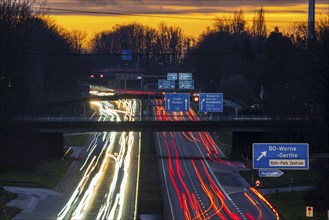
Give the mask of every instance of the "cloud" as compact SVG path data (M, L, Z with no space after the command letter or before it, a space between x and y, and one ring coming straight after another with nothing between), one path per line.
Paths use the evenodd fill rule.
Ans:
M227 13L233 13L234 11L242 9L244 12L248 13L257 11L260 7L264 7L265 12L274 13L279 13L283 11L286 13L307 13L307 0L48 0L48 6L51 8L70 9L84 11L92 11L108 13L122 13L145 14L187 14L196 13L200 14ZM319 5L328 4L327 0L316 0L316 6ZM62 13L58 11L52 11L53 14ZM322 11L327 7L322 7Z

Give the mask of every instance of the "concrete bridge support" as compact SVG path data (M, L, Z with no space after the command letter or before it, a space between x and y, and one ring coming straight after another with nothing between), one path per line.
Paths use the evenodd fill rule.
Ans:
M45 140L48 147L48 152L51 157L60 158L63 156L64 142L64 140L63 133L44 133L43 136Z
M248 155L249 159L251 157L252 149L252 144L255 143L265 143L263 136L264 136L264 133L260 132L232 132L232 153L233 155L247 157Z

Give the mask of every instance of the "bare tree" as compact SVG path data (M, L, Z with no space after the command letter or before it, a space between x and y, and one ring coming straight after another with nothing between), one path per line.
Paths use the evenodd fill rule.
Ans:
M69 38L67 40L71 43L71 47L74 52L77 53L83 53L87 47L87 33L84 31L76 30L74 30L66 34Z
M290 36L294 43L294 44L300 48L306 48L307 44L307 38L308 26L307 22L302 21L300 22L295 22L290 25L289 30Z
M244 14L242 10L238 11L235 11L233 17L232 21L231 19L231 25L230 23L231 29L230 27L231 31L230 32L235 35L240 35L246 31L246 22L244 18Z
M267 35L267 31L265 19L265 13L262 7L254 16L253 19L251 30L252 35L258 37L265 38Z

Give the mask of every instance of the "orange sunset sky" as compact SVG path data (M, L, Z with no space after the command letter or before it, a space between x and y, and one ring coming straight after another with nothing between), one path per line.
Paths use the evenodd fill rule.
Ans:
M57 24L69 30L76 30L86 31L91 38L95 33L105 30L109 30L116 24L126 24L136 22L153 27L157 27L160 22L164 22L168 25L179 26L183 29L185 34L197 37L209 26L211 26L215 17L232 16L235 11L242 9L249 25L251 25L253 16L262 6L265 12L266 23L269 31L273 30L273 27L278 26L281 31L289 31L290 24L295 21L307 21L308 5L308 0L183 0L179 1L169 0L72 0L47 0L47 5L50 14ZM328 14L329 10L329 0L316 0L315 12L316 16Z

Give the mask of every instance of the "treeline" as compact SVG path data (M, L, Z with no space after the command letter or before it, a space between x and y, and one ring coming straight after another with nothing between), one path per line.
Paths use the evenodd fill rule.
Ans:
M157 29L136 23L125 25L117 25L113 27L111 31L104 31L95 35L90 43L90 52L96 55L108 55L101 59L96 56L94 64L98 67L101 66L105 67L122 65L122 61L121 54L123 50L132 50L133 56L133 62L140 67L146 67L150 68L158 66L178 66L182 64L185 56L194 44L195 40L191 37L184 34L182 28L173 26L169 26L164 23L160 23Z
M253 19L252 24L248 26L241 11L234 13L233 17L225 18L217 18L211 28L210 28L201 35L197 45L188 56L189 64L195 68L196 74L203 83L212 91L224 92L248 103L261 104L260 108L268 114L283 115L302 115L314 111L316 107L311 92L313 86L309 83L314 74L308 67L312 62L309 58L309 49L314 47L316 44L321 43L318 38L308 43L307 36L303 29L304 23L295 24L294 28L290 34L283 34L277 26L271 31L267 30L264 11L261 8L255 15Z
M236 11L232 16L216 18L211 26L206 29L197 40L186 35L181 28L161 23L156 29L136 23L115 26L110 30L96 34L89 43L89 49L85 50L86 33L78 31L69 32L58 26L48 17L44 6L36 0L0 0L0 111L1 129L5 129L5 121L13 115L60 114L59 110L52 105L53 101L79 92L79 80L86 78L90 69L114 67L125 68L127 64L150 70L145 74L165 74L167 70L178 69L192 72L197 86L201 86L205 92L222 92L244 101L251 106L256 106L256 110L263 114L272 114L285 116L294 115L302 116L319 115L323 120L322 129L328 140L329 108L329 69L328 65L329 49L329 16L324 14L316 23L315 37L307 40L307 24L303 22L293 24L290 33L283 33L277 27L272 30L267 29L264 9L258 10L250 24L245 20L243 11ZM122 62L122 50L132 49L133 57L132 62ZM325 147L328 143L322 143Z
M166 73L162 69L168 70L177 68L192 72L198 86L201 85L207 92L223 92L246 102L251 105L258 106L258 110L264 111L268 114L285 115L304 115L316 112L322 111L318 100L314 100L315 95L314 87L318 80L315 71L325 73L328 69L324 56L326 52L326 44L328 25L328 16L323 16L316 24L316 32L314 38L310 40L307 39L307 23L301 22L292 24L289 33L282 33L277 26L272 30L267 29L264 10L260 9L255 15L250 25L245 19L243 11L236 11L233 16L216 18L212 26L207 28L197 39L185 35L181 28L161 23L156 29L136 23L125 25L116 25L109 31L104 31L95 35L91 40L89 51L92 55L87 66L96 68L117 67L126 67L123 65L132 65L151 70L142 74L153 73ZM132 62L122 62L121 52L128 49L132 50L133 56ZM313 62L322 62L321 65Z
M7 117L14 113L17 114L37 114L46 110L51 110L47 104L57 97L62 95L71 93L77 84L76 81L80 77L79 72L81 67L81 63L78 56L71 56L82 51L82 48L79 39L80 32L69 32L56 25L54 22L47 17L46 12L42 4L36 1L24 0L1 0L0 5L0 110L2 118Z
M282 33L277 26L272 30L267 29L264 9L260 8L255 14L250 24L245 20L243 11L237 11L231 16L215 18L213 24L209 27L196 39L185 35L181 28L167 25L163 22L156 29L136 23L125 25L116 25L109 31L104 31L95 35L91 41L89 52L93 55L88 66L100 67L125 67L130 62L123 62L121 58L122 50L131 49L133 54L133 60L130 64L151 70L143 73L163 73L171 69L179 69L192 72L197 86L208 92L222 92L244 101L255 108L250 110L252 114L259 113L282 116L306 116L320 114L328 123L328 59L328 37L329 19L328 15L323 15L315 24L315 34L312 39L308 39L307 22L298 22L291 24L289 33Z
M75 92L77 85L77 81L80 77L80 71L82 63L79 56L74 56L81 53L82 49L80 41L82 33L78 32L69 32L56 25L47 15L43 4L33 0L1 0L0 3L0 152L0 170L20 167L24 169L32 169L39 159L47 156L47 147L45 141L30 127L26 127L12 119L18 116L46 114L61 114L51 102L61 97Z

